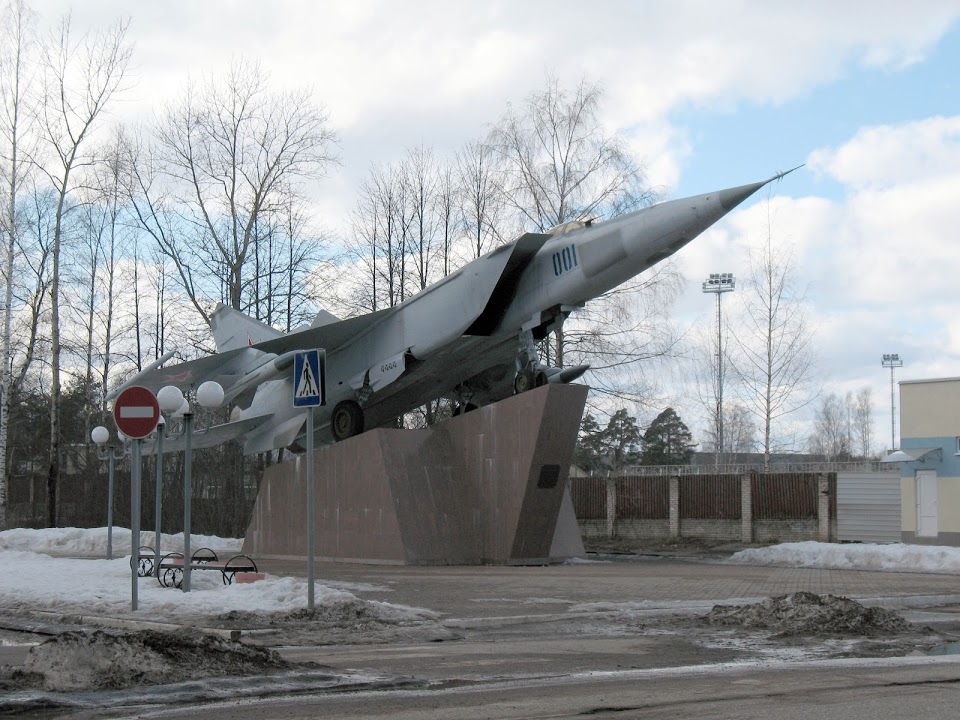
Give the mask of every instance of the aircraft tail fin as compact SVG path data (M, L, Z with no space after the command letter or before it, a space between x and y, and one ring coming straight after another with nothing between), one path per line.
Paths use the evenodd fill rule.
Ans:
M310 327L315 328L320 327L340 321L341 319L321 308L317 313Z
M252 345L282 336L282 332L228 306L219 303L210 318L211 328L217 348L220 353Z

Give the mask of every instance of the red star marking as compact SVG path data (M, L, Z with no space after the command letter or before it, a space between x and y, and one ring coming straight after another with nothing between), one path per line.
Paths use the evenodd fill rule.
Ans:
M193 374L191 370L187 370L183 372L176 375L172 375L167 378L173 382L183 382L189 379Z

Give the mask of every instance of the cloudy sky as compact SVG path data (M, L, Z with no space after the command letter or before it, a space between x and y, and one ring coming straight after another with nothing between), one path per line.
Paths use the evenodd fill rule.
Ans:
M960 258L960 4L956 0L726 1L391 2L225 1L34 0L45 25L68 10L78 30L130 16L139 83L117 112L124 117L142 116L179 91L188 77L222 69L239 53L261 60L279 85L311 85L330 112L342 142L342 168L319 188L321 213L335 224L350 210L355 185L374 162L395 160L420 142L450 152L494 122L506 106L541 87L546 71L571 84L585 76L602 84L606 94L603 120L610 130L623 133L646 162L653 183L675 198L759 180L804 162L806 166L774 186L775 237L793 245L808 295L828 391L846 392L869 384L874 390L878 445L889 443L889 372L880 367L880 354L897 351L904 360L903 378L960 376L960 303L956 292ZM711 307L699 284L708 272L745 272L743 249L762 238L766 196L745 206L682 251L678 259L688 284L675 313L681 323L709 322Z

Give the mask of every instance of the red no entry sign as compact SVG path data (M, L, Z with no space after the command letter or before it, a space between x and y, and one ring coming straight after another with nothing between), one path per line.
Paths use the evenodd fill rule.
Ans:
M133 439L141 439L152 433L156 426L160 416L159 406L155 395L149 390L140 386L131 386L120 393L114 405L114 417L118 429L127 436Z

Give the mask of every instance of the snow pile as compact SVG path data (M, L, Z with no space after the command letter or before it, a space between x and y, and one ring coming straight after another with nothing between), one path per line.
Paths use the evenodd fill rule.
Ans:
M734 554L728 562L740 564L763 564L818 568L887 571L901 571L952 574L960 574L960 548L901 544L841 544L811 542L786 543L769 547L743 550Z
M903 632L909 627L907 622L896 613L880 608L868 608L853 600L828 594L823 596L807 592L798 592L793 594L773 597L756 604L746 605L716 605L705 618L707 624L773 630L780 636L813 635L872 635Z
M106 556L107 549L108 527L96 528L62 528L36 529L16 528L0 532L0 550L19 550L61 556ZM191 546L194 550L203 547L234 554L239 553L243 543L243 538L223 538L216 536L191 534ZM130 529L114 526L112 539L114 554L129 552L131 533ZM171 535L161 533L161 548L163 552L183 551L183 533ZM153 547L156 534L152 531L141 531L139 545Z
M66 633L30 649L23 671L16 671L7 682L15 683L20 690L30 686L57 692L94 689L117 689L128 686L177 682L202 678L266 673L286 669L290 664L273 651L205 635L192 634L184 631L173 633L146 631L115 635L99 632L89 633Z
M131 573L128 557L111 560L59 558L37 553L0 550L0 607L37 609L80 614L125 614L130 611ZM231 611L258 613L287 612L305 608L307 598L307 581L302 578L268 576L262 581L246 584L223 585L220 571L193 571L190 593L162 587L154 577L138 578L139 617L155 620L183 620L185 616L214 616ZM363 603L386 622L417 621L432 618L430 611L379 602L361 600L351 593L329 587L318 581L315 585L316 604L321 607L338 603Z
M425 609L359 599L347 594L338 597L328 596L321 602L316 602L314 611L302 607L291 611L267 613L255 613L239 611L226 612L216 617L217 624L237 628L251 627L316 626L324 628L350 628L356 630L367 630L375 626L407 624L411 622L434 621L440 617L437 613Z

